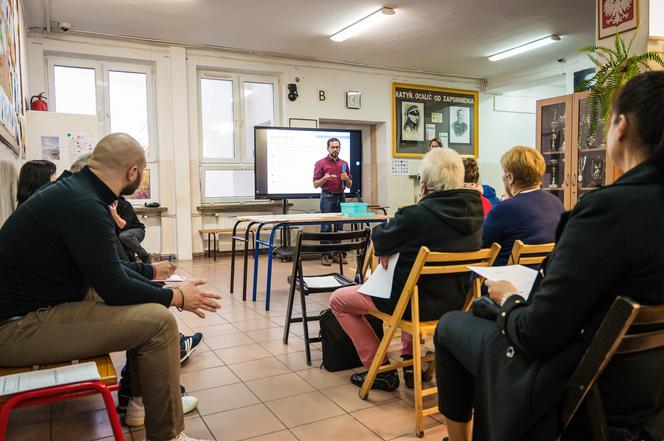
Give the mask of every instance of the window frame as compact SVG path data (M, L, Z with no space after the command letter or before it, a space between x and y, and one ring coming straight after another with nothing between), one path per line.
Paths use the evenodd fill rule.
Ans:
M54 66L60 66L74 68L90 68L95 70L95 91L98 126L98 131L101 137L111 133L109 71L146 74L146 88L148 131L148 149L146 157L148 163L156 163L158 156L158 142L156 116L156 103L153 65L149 63L116 61L103 59L68 57L56 55L46 55L48 93L53 109L57 108L55 93L55 83Z
M246 202L256 200L253 195L249 197L241 196L218 198L205 197L205 173L209 170L229 170L242 171L254 170L254 157L248 158L245 151L245 106L244 83L252 83L271 84L273 88L273 116L274 126L280 126L281 114L279 107L279 76L273 76L226 72L207 69L198 69L196 78L198 122L199 156L199 173L201 189L201 200L203 204L209 204L229 202ZM233 138L234 142L232 158L210 158L204 156L201 79L223 80L232 81L233 91Z

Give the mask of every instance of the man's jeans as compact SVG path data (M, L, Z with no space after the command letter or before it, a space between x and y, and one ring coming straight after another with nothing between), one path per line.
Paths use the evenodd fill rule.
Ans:
M150 258L149 253L140 245L145 236L145 230L138 228L130 228L119 233L119 238L122 245L127 252L130 261L133 261L134 254L137 254L143 263L150 263Z
M341 203L345 201L345 195L342 193L330 193L322 190L320 198L320 213L337 213L341 212ZM329 232L333 231L332 224L321 225L320 232ZM334 224L334 231L342 230L344 227L340 224ZM332 257L332 253L322 253L322 256ZM321 241L321 244L329 243L329 241Z

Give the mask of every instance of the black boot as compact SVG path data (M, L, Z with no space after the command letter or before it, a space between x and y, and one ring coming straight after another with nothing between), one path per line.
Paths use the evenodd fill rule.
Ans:
M414 370L413 365L402 367L402 369L404 379L404 383L408 389L414 389ZM432 379L433 375L433 369L434 365L433 362L429 362L427 367L422 370L422 381L428 381ZM412 355L402 355L402 360L412 360ZM426 355L431 354L431 351L427 351Z
M386 372L378 373L373 383L372 388L387 391L393 391L397 389L399 385L399 378L396 370L392 370ZM368 372L359 373L351 375L351 382L361 388L368 373Z

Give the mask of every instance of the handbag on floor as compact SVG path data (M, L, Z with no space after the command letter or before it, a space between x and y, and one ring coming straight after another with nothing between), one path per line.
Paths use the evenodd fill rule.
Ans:
M328 371L333 372L355 368L362 365L355 348L350 338L343 329L330 309L326 309L320 312L320 334L323 356L322 366ZM382 321L372 316L367 316L368 321L376 333L379 339L382 339L383 333Z

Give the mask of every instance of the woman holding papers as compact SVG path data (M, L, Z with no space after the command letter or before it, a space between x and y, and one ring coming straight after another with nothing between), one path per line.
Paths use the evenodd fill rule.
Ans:
M627 296L642 304L664 304L664 235L658 234L664 224L664 72L649 72L636 77L625 85L616 98L607 135L607 148L612 160L625 174L614 184L584 196L570 214L555 248L543 270L544 278L532 291L528 301L516 294L514 286L507 281L488 282L490 297L502 307L496 322L457 312L446 313L441 319L435 336L439 409L445 417L451 441L471 440L469 421L473 418L472 439L476 441L552 441L559 436L557 409L565 387L613 300L619 295ZM617 428L618 439L664 440L664 351L651 351L612 359L598 382L609 426ZM580 415L563 436L563 440L592 440L587 422Z
M332 294L330 301L332 311L352 341L364 366L369 369L380 342L364 315L368 310L378 310L388 313L393 311L421 246L427 246L433 251L461 252L478 250L481 246L481 230L483 218L482 206L478 192L463 188L464 167L460 156L453 150L446 148L436 148L425 155L420 168L420 186L422 197L418 204L399 209L392 220L375 228L371 234L376 254L385 266L389 256L400 252L395 268L391 290L385 298L371 297L357 291L361 287L355 286L339 289ZM462 308L469 285L468 275L451 275L447 276L425 276L419 282L420 320L434 320L445 312ZM379 374L372 387L387 390L395 390L400 383L396 370ZM402 333L402 357L412 359L412 344L408 334ZM413 375L411 367L404 370L404 380L409 387L413 387ZM367 372L351 376L351 383L361 387Z

